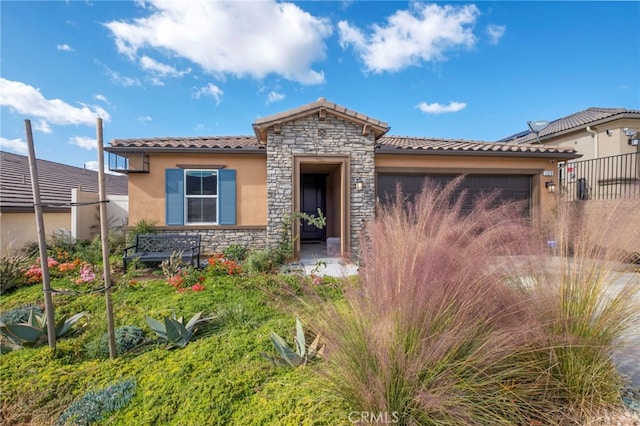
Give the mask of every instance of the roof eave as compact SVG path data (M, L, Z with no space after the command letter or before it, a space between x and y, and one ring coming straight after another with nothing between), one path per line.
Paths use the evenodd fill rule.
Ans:
M531 152L499 151L444 150L421 149L401 148L376 148L376 154L394 154L399 155L403 154L416 155L431 155L464 156L493 156L539 158L574 159L582 157L582 154L574 153Z
M180 152L191 152L195 150L206 153L224 153L231 154L229 153L252 154L262 154L266 155L266 149L262 147L260 148L233 147L219 148L193 147L149 147L145 146L135 147L122 147L118 146L114 147L113 146L103 148L107 152L111 152L116 154L121 153L134 153L153 152L160 153L165 152L169 153Z

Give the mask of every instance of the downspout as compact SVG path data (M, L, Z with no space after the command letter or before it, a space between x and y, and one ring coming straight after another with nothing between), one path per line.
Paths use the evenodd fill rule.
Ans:
M598 133L591 128L591 126L587 126L585 130L589 133L591 134L594 139L594 157L595 159L599 158L599 144Z
M597 161L599 158L599 146L598 133L591 128L591 126L587 126L585 130L593 136L594 140L594 158L596 161L594 162L595 174L594 172L595 177L595 181L591 183L592 188L596 188L598 184L600 179L599 170L599 161Z

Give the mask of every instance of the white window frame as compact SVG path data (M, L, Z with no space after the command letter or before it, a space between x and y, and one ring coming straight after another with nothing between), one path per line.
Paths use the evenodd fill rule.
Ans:
M203 169L185 169L183 181L184 181L184 220L185 225L217 225L219 221L219 202L220 182L219 175L217 170ZM187 195L187 176L188 172L208 172L213 173L216 177L216 195ZM211 198L215 199L216 211L216 222L190 222L188 219L189 214L188 200L191 198L196 199Z

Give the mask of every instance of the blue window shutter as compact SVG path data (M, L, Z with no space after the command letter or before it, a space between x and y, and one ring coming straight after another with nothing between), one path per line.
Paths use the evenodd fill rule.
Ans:
M222 169L218 171L219 181L219 225L236 225L236 170Z
M165 184L166 191L165 195L166 211L166 225L184 225L184 171L181 169L166 169Z

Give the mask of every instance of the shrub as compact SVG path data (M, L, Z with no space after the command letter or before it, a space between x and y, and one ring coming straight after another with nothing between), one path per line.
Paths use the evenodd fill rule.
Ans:
M8 293L28 283L24 274L28 260L25 256L13 256L11 257L4 257L0 258L0 295Z
M264 250L255 250L250 252L244 264L246 271L250 273L268 273L274 270L276 264L272 250L266 249Z
M246 258L249 253L249 249L247 247L236 244L232 244L227 248L222 251L223 254L226 259L232 261L239 263L243 262Z
M236 261L225 258L223 254L217 254L208 258L207 273L213 276L228 275L237 275L242 273L242 268Z
M134 379L127 379L116 383L97 391L89 391L82 397L70 405L57 420L56 425L89 425L103 419L106 414L117 411L125 407L135 395L136 383Z
M141 234L145 234L154 233L156 230L156 221L144 219L141 219L130 229L127 235L127 243L133 243L136 235Z
M144 342L145 336L145 331L135 325L127 325L116 329L115 332L116 350L117 354L124 354ZM109 352L108 342L109 338L108 333L105 333L100 340L99 353L99 357L109 357Z
M31 310L32 311L37 314L42 314L43 312L39 305L27 305L20 307L1 313L0 316L0 321L7 323L17 324L18 323L25 323L28 321Z

